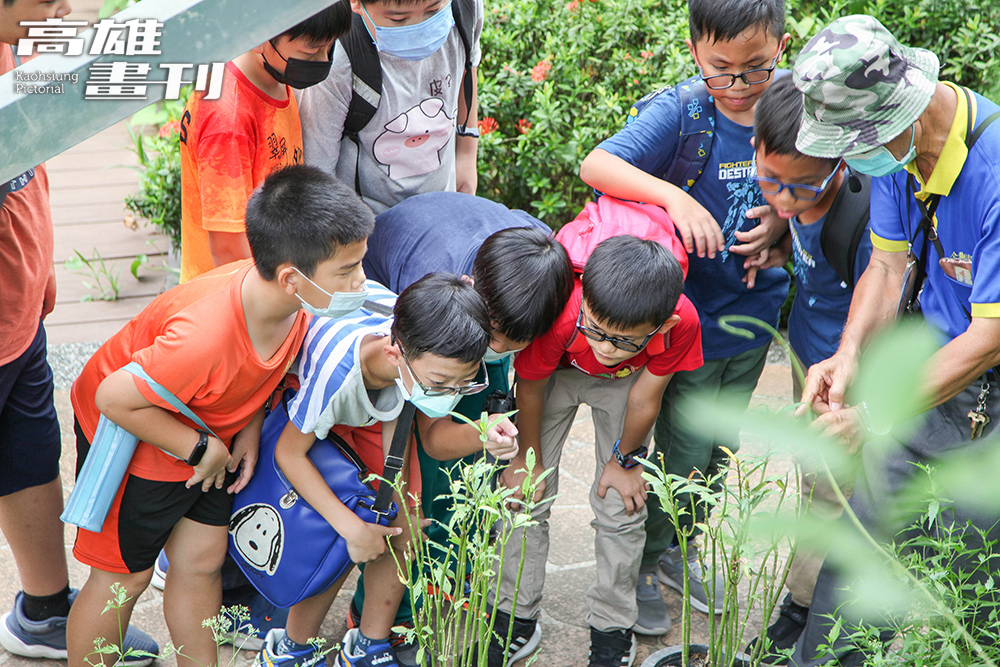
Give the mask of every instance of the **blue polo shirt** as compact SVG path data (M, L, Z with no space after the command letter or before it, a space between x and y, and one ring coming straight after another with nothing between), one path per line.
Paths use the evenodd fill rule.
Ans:
M919 249L922 239L916 232L920 219L919 207L908 192L907 179L912 172L921 188L915 195L922 200L934 193L942 195L935 214L934 223L950 268L946 273L932 242L928 244L928 273L921 299L922 312L927 321L941 331L945 342L965 332L970 324L966 310L974 317L1000 317L1000 122L993 123L980 137L970 153L965 146L967 120L971 112L974 127L1000 108L990 100L972 92L972 108L967 104L965 96L957 86L947 83L957 93L958 103L955 119L933 172L925 184L913 163L905 171L872 180L871 216L872 240L875 247L890 252L907 251L909 239L915 239L914 246Z
M711 259L689 254L689 270L684 292L697 308L701 319L703 352L705 361L727 358L769 344L770 335L754 327L755 338L750 340L727 333L717 325L718 317L729 314L750 315L776 327L780 308L787 296L789 279L787 273L780 267L758 272L754 289L749 290L744 283L743 255L731 254L726 250ZM708 165L688 193L707 210L721 227L727 248L736 242L735 231L746 231L756 226L758 221L746 219L745 213L751 208L765 204L755 178L753 167L752 127L739 125L716 112L714 137ZM674 157L680 133L681 106L677 95L664 93L654 98L634 120L598 147L655 176L663 175Z
M362 264L367 276L398 294L428 273L439 271L471 276L475 257L484 240L494 233L509 228L537 227L547 233L552 232L544 223L521 210L513 210L487 199L457 192L432 192L411 197L378 215Z

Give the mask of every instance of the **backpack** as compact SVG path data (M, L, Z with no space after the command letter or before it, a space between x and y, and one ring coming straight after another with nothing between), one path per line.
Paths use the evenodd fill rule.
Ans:
M857 178L862 188L856 193L842 186L827 212L820 238L820 244L824 256L841 280L853 291L858 276L854 275L855 261L860 244L867 229L870 215L870 206L871 176L854 172L853 178Z
M576 273L581 274L588 259L596 246L601 242L612 237L626 234L657 242L669 249L677 259L686 279L689 260L682 242L677 236L673 222L664 209L655 205L617 199L608 195L603 195L594 202L589 202L577 216L558 231L555 237L565 248ZM669 345L669 332L653 337L646 349L652 355L662 353ZM578 333L566 344L567 352L577 353L586 351L586 339Z
M351 30L337 39L350 60L352 75L352 94L344 124L344 135L354 143L360 156L361 146L359 134L373 118L380 103L382 92L382 71L377 49L360 14L353 13ZM473 41L475 0L452 0L451 7L457 29L465 50L465 63L462 83L467 114L471 112L473 89L471 54ZM360 182L357 167L355 173L355 190L360 194Z
M632 122L656 99L663 94L674 94L678 96L682 112L678 144L674 156L665 173L655 175L688 192L706 168L711 151L715 125L715 111L714 100L700 75L696 75L674 86L668 86L648 94L639 100L630 108L626 121L626 125ZM789 74L788 70L776 69L773 75L775 79Z

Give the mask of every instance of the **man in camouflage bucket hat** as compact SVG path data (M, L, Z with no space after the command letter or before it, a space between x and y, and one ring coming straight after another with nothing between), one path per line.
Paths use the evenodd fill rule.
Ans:
M873 251L868 268L857 283L838 353L810 368L802 399L818 412L817 426L856 448L875 433L880 446L861 449L862 467L850 505L869 533L887 542L915 518L900 511L899 497L921 464L936 465L957 456L986 457L981 438L1000 417L1000 387L989 372L1000 360L1000 121L1000 106L964 88L937 80L938 60L929 52L900 45L880 23L868 16L850 16L837 20L812 39L799 55L793 70L795 85L804 93L804 114L796 145L801 152L818 157L843 157L854 170L872 175L871 220ZM909 250L927 272L919 302L924 317L945 343L929 360L923 388L931 408L898 431L907 441L899 441L891 424L870 422L866 405L846 405L843 396L856 375L861 350L882 327L896 319ZM847 561L830 556L819 574L806 625L792 654L791 664L806 667L837 660L842 666L863 664L865 650L848 637L863 624L849 605L858 595L844 592L852 580L837 567ZM970 521L995 541L1000 511L985 512L956 503L952 517L957 527ZM922 220L932 221L939 238L925 242L921 230ZM877 623L884 642L893 638L889 622ZM847 622L835 639L829 640L836 623ZM848 556L851 562L866 560L856 549ZM982 387L988 387L985 401L979 401ZM982 548L981 539L966 548Z

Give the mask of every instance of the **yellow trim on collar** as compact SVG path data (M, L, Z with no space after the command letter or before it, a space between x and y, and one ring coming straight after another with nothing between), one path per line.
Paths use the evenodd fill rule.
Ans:
M914 159L907 166L907 170L914 175L921 187L916 196L923 199L932 194L948 195L963 167L968 154L968 149L965 142L968 119L971 115L973 128L975 126L976 110L975 96L971 96L973 108L970 110L965 96L960 87L950 82L942 82L957 94L957 106L955 116L940 156L930 177L925 185Z
M1000 303L986 303L984 304L972 303L971 313L972 317L995 318L1000 318Z
M879 236L873 231L869 232L874 247L886 252L905 252L909 250L909 243L905 240L892 240L883 238Z

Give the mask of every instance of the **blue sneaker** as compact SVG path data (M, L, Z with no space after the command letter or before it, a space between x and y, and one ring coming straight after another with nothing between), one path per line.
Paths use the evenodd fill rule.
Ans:
M311 645L307 650L284 653L277 653L277 647L286 634L285 629L277 628L267 632L262 648L254 660L253 667L312 667L316 665L325 665L325 653L317 650Z
M161 591L164 590L165 580L166 575L169 565L168 558L162 549L159 553L153 569L153 575L150 582L151 586Z
M334 667L400 667L393 649L387 642L372 648L371 652L355 656L359 630L352 629L347 631L341 645Z
M0 618L0 644L10 653L26 657L38 658L67 659L66 640L67 617L52 617L43 621L31 621L23 613L23 592L18 592L13 610ZM156 642L144 632L129 625L124 640L124 652L130 654L123 657L119 664L129 667L140 667L150 664L160 652ZM71 605L79 593L78 589L72 589L69 599Z

